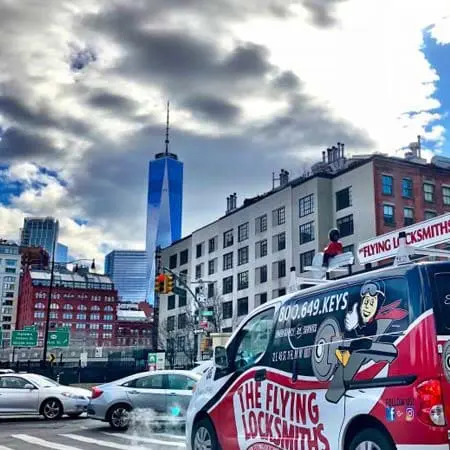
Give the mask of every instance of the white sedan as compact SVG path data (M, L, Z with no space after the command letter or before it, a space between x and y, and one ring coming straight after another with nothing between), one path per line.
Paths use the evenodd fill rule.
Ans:
M54 420L61 418L65 413L70 417L77 417L87 410L91 394L89 390L61 385L54 381L41 375L31 374L0 374L0 416L37 415L42 415L45 419Z

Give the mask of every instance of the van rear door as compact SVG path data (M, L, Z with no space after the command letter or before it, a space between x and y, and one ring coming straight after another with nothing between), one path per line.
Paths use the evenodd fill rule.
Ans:
M438 368L437 373L441 382L438 390L442 391L443 402L438 401L438 399L432 400L436 406L441 403L445 404L446 423L450 424L450 264L430 266L429 273L429 280L431 285L433 310L434 314L437 339L437 350L436 355ZM431 420L437 425L443 425L445 422L444 411L440 415L438 410ZM439 396L439 391L434 394Z

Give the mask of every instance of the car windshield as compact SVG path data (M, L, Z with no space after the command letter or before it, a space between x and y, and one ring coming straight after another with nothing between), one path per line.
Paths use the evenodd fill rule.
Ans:
M52 387L59 386L59 383L49 378L42 376L38 376L37 375L36 380L42 387Z

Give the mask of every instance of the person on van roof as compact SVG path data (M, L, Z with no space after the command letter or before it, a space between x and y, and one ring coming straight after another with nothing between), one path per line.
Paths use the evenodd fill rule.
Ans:
M340 235L339 229L334 228L329 231L329 238L330 242L324 250L323 259L323 264L322 262L323 267L328 267L329 261L332 257L338 256L336 255L343 253L343 248L342 243L339 241Z

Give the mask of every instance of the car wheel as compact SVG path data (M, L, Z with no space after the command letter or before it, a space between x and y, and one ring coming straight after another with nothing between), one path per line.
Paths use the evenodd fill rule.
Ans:
M130 424L130 418L131 408L126 405L117 405L112 408L109 415L109 422L112 429L119 431L123 431L127 430Z
M192 450L221 450L217 436L214 427L209 419L206 418L199 421L195 426L192 439Z
M349 450L395 450L395 447L392 442L389 436L379 430L375 428L369 428L362 431L356 434L352 440L350 445Z
M62 405L60 401L56 399L47 399L43 404L41 408L42 415L43 415L46 420L57 420L61 418L63 414L63 409Z

